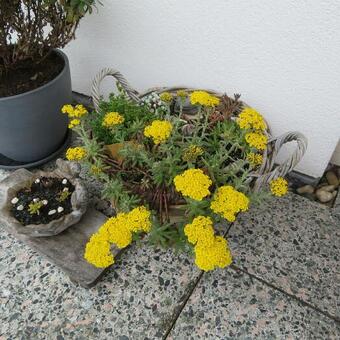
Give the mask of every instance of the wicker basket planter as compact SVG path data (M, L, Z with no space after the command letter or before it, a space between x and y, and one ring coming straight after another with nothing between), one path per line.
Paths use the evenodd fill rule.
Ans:
M266 132L269 138L267 147L263 154L263 163L260 168L249 176L249 181L253 183L254 190L258 190L262 187L266 185L272 180L278 177L283 177L295 168L305 153L308 144L306 137L301 133L296 131L288 132L276 137L272 136L268 122L267 123L268 129ZM93 81L92 88L92 97L95 109L98 110L101 96L100 91L100 86L103 80L107 77L114 77L133 101L139 102L148 95L153 92L160 94L164 92L169 92L174 93L179 90L184 90L190 93L191 92L198 89L180 86L176 87L155 87L141 93L132 88L123 75L117 70L110 68L105 68L98 73ZM292 153L284 162L278 163L277 156L283 145L290 142L296 142L296 147ZM220 97L224 94L211 90L204 90L218 97ZM244 106L248 106L247 104L243 102Z
M232 98L218 92L182 87L158 87L139 94L117 70L104 69L93 80L92 94L95 111L76 121L75 129L84 145L68 151L68 160L80 160L104 185L103 196L109 199L117 212L117 216L109 218L89 240L84 255L87 261L98 267L105 267L115 262L109 250L111 244L124 248L146 231L150 233L149 241L153 244L179 247L190 250L195 254L195 263L202 270L212 270L216 268L223 268L233 261L225 238L215 233L214 224L226 221L233 222L239 213L247 211L251 202L258 200L270 193L280 197L288 191L288 183L283 177L300 161L307 147L307 139L298 132L291 132L273 138L268 124L258 112L239 100L239 94ZM120 96L112 95L108 101L102 101L100 94L100 84L107 75L116 78ZM295 140L297 147L284 163L277 164L277 155L284 144ZM64 110L72 119L76 114L77 108L68 105Z

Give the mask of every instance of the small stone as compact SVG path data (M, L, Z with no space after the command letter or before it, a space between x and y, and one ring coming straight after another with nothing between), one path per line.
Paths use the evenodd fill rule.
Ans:
M37 203L39 200L39 198L34 198L33 201L35 203Z
M316 190L316 196L320 202L325 203L326 203L333 199L333 194L327 191L324 191L323 188Z
M69 189L70 188L66 187L62 190L65 192L65 191L69 191Z
M325 185L326 186L322 186L320 189L324 191L330 192L334 191L336 187L334 186L336 185Z
M64 208L62 207L58 207L57 209L58 213L60 213L64 211Z
M339 184L339 179L338 179L336 174L332 171L328 171L325 176L327 180L330 185L335 185L337 187Z
M66 185L68 183L67 179L63 179L62 182L63 185Z
M51 209L48 213L48 215L53 215L57 212L54 208L52 211Z
M23 205L19 205L17 208L18 211L22 211L24 208L24 206Z
M18 203L19 199L16 197L14 197L11 201L12 204L14 204Z
M47 201L46 199L42 201L43 205L47 205L48 203L48 199Z
M35 181L36 184L40 183L40 179L38 177Z
M297 193L302 194L313 194L314 192L314 187L311 185L305 185L301 187L300 186L297 190Z

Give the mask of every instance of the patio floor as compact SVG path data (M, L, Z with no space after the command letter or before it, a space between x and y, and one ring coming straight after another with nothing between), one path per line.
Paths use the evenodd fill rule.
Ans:
M75 285L55 266L13 238L0 225L0 339L117 339L121 340L136 339L270 339L274 338L295 339L340 339L340 263L339 259L340 237L340 197L335 208L331 209L293 194L275 199L242 215L228 230L227 235L234 257L234 264L227 269L204 273L198 270L190 257L170 250L154 249L144 244L135 244L128 248L95 287L87 289ZM0 170L0 180L9 174ZM95 185L91 183L91 189L96 196Z

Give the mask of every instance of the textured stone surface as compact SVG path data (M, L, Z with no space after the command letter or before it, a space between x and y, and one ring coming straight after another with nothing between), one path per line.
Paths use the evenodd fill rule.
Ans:
M168 338L174 340L202 339L206 340L227 339L330 339L337 339L340 335L340 325L312 309L276 290L269 287L246 274L234 271L232 268L204 275L191 296L176 323Z
M106 219L106 216L92 208L88 210L79 223L69 228L63 232L55 236L49 237L29 237L25 235L17 234L13 228L9 225L0 217L0 227L17 239L44 256L50 261L61 268L70 278L74 282L86 287L92 286L98 279L103 274L104 270L91 265L84 260L83 255L86 244L93 233L96 232ZM8 256L16 256L9 247L8 252ZM112 251L114 255L118 254L119 250L115 248Z
M332 216L329 208L296 195L290 194L285 197L274 199L258 208L254 208L248 213L239 216L237 221L230 230L228 237L233 254L235 264L270 283L334 316L340 316L340 261L339 256L340 234L339 222Z
M118 258L114 266L110 268L97 285L90 289L85 289L71 283L65 275L56 267L13 238L0 227L0 339L70 339L157 339L161 338L171 322L173 314L186 297L189 289L200 273L192 264L192 260L184 255L179 255L170 250L166 251L156 250L144 244L132 246Z

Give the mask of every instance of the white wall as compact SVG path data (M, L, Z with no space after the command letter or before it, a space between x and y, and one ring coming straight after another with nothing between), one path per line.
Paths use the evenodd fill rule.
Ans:
M309 138L309 149L297 170L316 177L322 174L335 148L340 135L340 1L336 0L255 0L142 0L103 0L104 6L99 8L99 13L84 18L77 33L77 39L66 48L71 62L74 90L89 94L91 80L99 69L109 66L119 69L139 91L157 85L183 85L210 88L229 93L240 92L245 101L260 111L268 120L275 135L291 130L299 130ZM106 88L113 86L113 82L108 80L104 82Z

